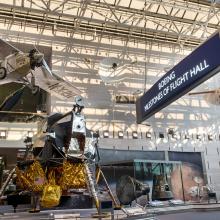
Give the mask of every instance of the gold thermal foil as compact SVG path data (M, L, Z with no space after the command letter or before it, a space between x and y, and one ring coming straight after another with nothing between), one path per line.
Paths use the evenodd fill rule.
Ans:
M20 171L18 167L16 167L16 174L17 178L16 183L19 187L25 190L27 189L31 189L31 185L32 186L29 180L27 180L23 172L21 170Z
M35 161L26 171L22 171L17 168L16 171L17 175L18 183L23 185L23 188L26 189L31 190L35 192L39 192L42 191L44 186L46 182L45 174L39 162L37 161Z
M53 207L59 205L61 194L61 190L60 186L56 185L47 184L44 188L43 190L43 194L41 200L41 206L44 207L48 207L46 208Z
M50 171L49 169L48 176L48 184L55 185L56 185L56 178L55 171L56 173L55 169L51 169Z
M83 163L75 163L73 164L67 161L65 161L63 165L63 175L60 184L62 189L65 190L72 188L77 189L82 188L86 188L86 183L84 167Z
M51 170L48 176L48 184L46 184L43 190L43 194L41 200L41 206L49 208L49 207L53 207L58 205L60 201L61 193L62 195L61 187L57 185L56 186L55 171L53 170Z

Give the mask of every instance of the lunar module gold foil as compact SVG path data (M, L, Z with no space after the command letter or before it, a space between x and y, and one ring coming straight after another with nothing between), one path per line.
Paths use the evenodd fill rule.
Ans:
M46 182L46 179L45 174L39 162L37 161L36 161L25 171L20 171L18 167L16 168L17 180L18 183L23 189L27 189L35 192L39 192L42 191Z
M73 164L67 161L65 161L63 165L63 174L60 185L63 190L66 190L72 188L77 189L82 188L86 188L86 183L84 167L83 163L75 163Z
M53 171L51 171L48 176L48 182L45 186L43 190L43 194L41 200L41 205L42 207L46 207L48 208L53 207L59 205L60 199L62 193L61 188L60 186L56 185L55 172Z

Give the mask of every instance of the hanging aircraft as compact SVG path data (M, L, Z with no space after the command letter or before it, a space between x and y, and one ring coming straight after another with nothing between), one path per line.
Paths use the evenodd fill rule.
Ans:
M210 90L197 92L193 92L189 93L190 96L195 95L203 95L205 101L208 103L215 105L220 105L220 89L213 89L215 90Z
M36 48L29 51L29 53L25 53L21 51L7 42L4 41L4 43L11 47L14 52L3 58L0 62L0 85L8 83L15 82L24 84L30 88L33 94L35 94L39 91L39 87L48 92L52 95L64 100L75 97L77 95L81 94L82 92L70 83L66 81L59 76L52 72L44 58L44 54L39 52Z
M99 68L98 72L102 81L106 84L116 84L122 82L127 78L128 78L127 74L125 72L128 68L135 64L137 64L137 60L136 59L132 61L128 62L130 61L125 62L125 60L120 60L119 58L111 57L107 57L100 61Z

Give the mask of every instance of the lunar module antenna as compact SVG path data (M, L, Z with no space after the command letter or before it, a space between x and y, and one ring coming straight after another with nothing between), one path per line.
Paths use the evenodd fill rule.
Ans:
M73 106L73 110L76 114L80 114L82 110L84 107L84 102L82 97L80 96L76 96L75 99L75 104Z

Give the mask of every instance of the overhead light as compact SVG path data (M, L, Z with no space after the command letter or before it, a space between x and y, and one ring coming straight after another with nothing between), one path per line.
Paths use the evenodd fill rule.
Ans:
M3 131L4 130L0 131L0 139L6 139L6 131L5 130Z
M32 138L34 136L34 132L32 131L28 131L28 137Z
M104 138L108 138L109 136L109 131L105 130L107 131L103 131L103 136Z
M150 133L152 132L146 132L146 138L151 139L152 134Z
M132 134L133 139L138 139L138 135L137 131L133 131Z
M124 135L123 131L118 131L118 137L122 139Z

